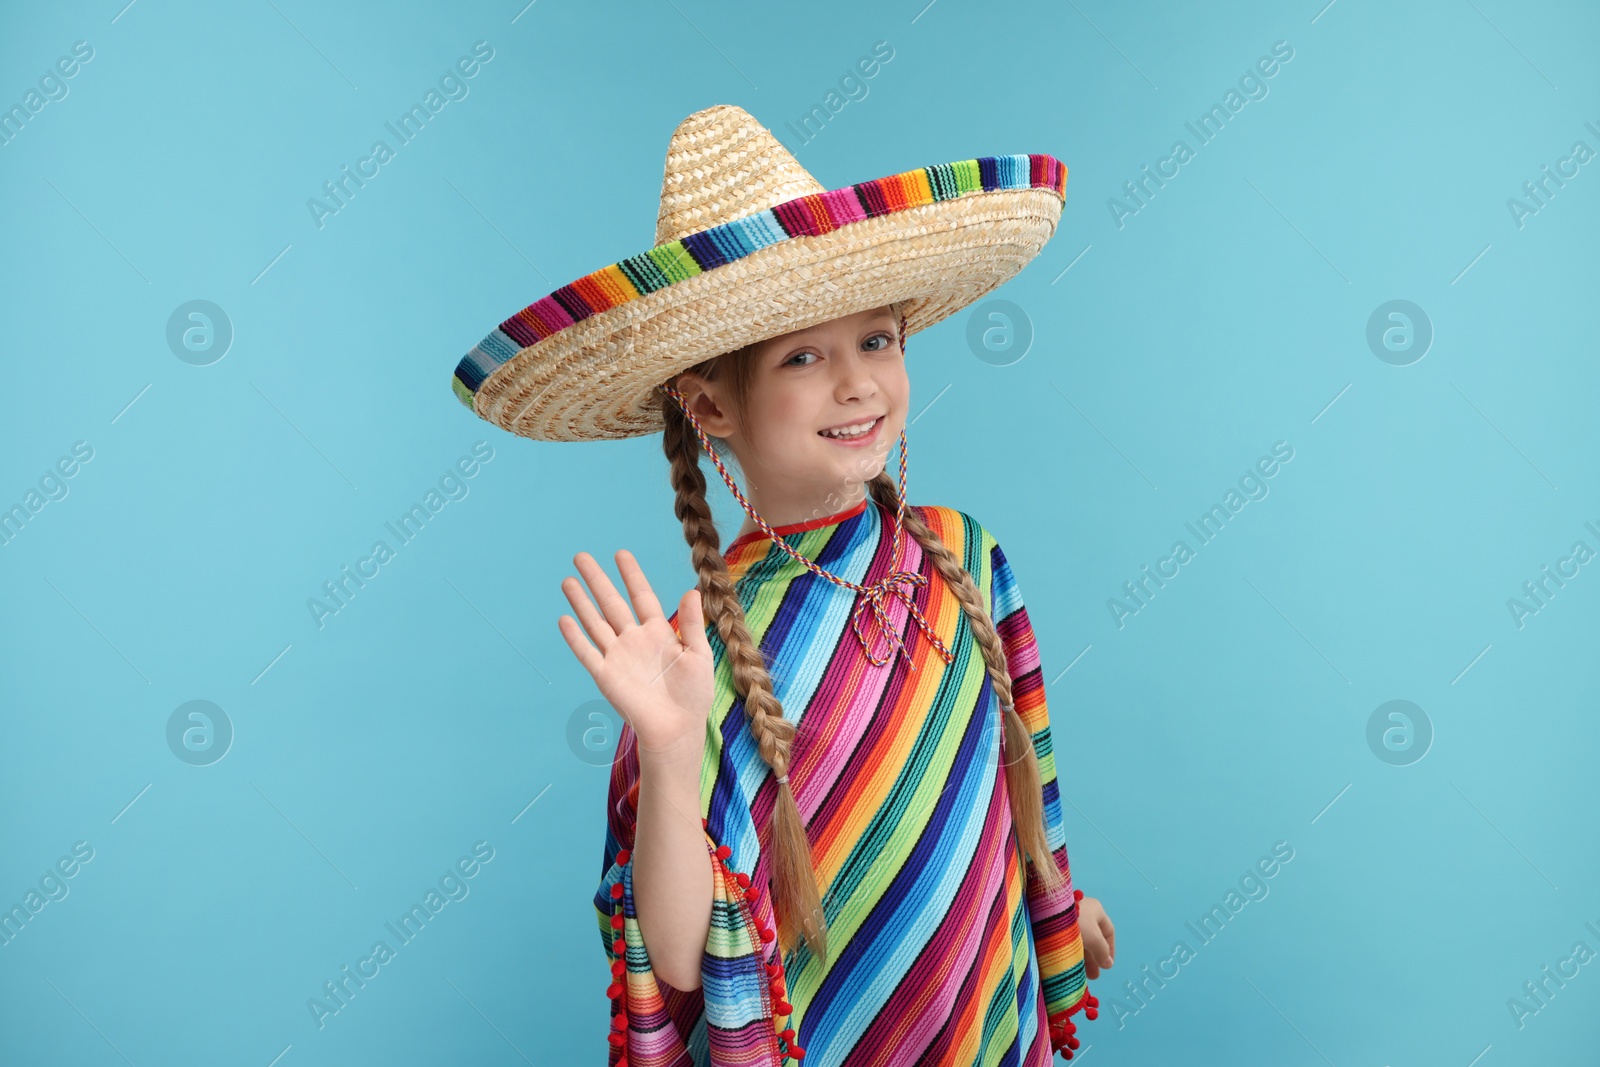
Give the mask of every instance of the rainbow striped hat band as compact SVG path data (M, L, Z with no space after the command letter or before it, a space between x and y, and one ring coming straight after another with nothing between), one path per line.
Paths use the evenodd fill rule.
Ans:
M693 114L676 129L669 147L655 247L581 277L532 303L499 324L456 364L451 384L456 397L480 416L520 435L543 440L613 440L661 430L658 386L686 367L757 341L891 303L901 303L908 335L934 324L1002 284L1038 253L1055 229L1065 197L1067 167L1047 154L989 156L933 165L831 190L823 189L764 128L740 108L723 105Z

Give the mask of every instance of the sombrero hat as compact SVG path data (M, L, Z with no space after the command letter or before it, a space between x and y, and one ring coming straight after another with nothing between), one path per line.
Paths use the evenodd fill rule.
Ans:
M1064 203L1067 168L1051 154L1003 155L933 165L831 190L820 185L767 130L739 106L718 105L692 114L675 128L668 147L654 247L584 276L537 300L501 323L458 362L451 383L456 396L482 418L524 437L554 441L619 439L662 430L657 386L694 364L754 342L876 307L900 302L907 336L933 325L1000 286L1034 258L1054 232Z

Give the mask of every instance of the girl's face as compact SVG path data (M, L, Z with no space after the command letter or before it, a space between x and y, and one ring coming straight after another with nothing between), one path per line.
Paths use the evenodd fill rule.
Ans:
M705 431L727 441L747 479L747 492L763 517L774 526L817 518L842 510L861 498L863 484L879 474L904 425L909 401L909 381L897 333L898 319L890 308L884 307L847 316L760 342L751 353L749 393L745 410L737 418L730 407L726 379L712 383L686 371L678 384Z

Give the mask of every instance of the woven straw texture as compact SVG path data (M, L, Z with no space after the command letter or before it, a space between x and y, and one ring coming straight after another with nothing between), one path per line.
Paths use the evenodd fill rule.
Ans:
M688 366L757 341L879 306L903 301L908 335L935 324L1003 284L1036 256L1056 228L1064 198L1066 168L1050 155L987 157L913 171L830 192L814 180L765 128L739 107L721 105L690 115L672 134L664 172L655 249L582 278L516 313L459 362L452 384L457 396L483 418L519 435L541 440L573 441L623 438L660 431L657 386Z

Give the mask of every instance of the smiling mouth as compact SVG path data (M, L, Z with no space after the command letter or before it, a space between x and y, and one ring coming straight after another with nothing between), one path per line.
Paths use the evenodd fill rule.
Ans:
M880 415L869 422L865 421L823 431L818 431L818 435L828 440L847 444L867 441L874 438L885 417Z

